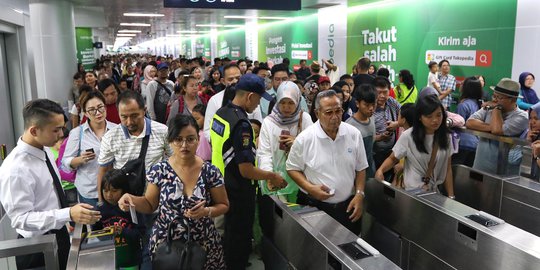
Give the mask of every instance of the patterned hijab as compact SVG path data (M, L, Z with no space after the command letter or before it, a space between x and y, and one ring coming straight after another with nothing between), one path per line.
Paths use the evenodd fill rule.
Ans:
M150 75L151 70L156 67L151 65L147 65L144 70L144 80L142 82L146 84L147 84L153 80L155 79L150 76Z
M272 113L268 116L272 120L279 125L289 125L298 122L300 115L301 109L299 105L301 99L301 95L300 91L298 87L294 82L290 81L286 81L281 83L277 90L276 103L273 108ZM283 116L279 109L279 102L285 98L289 98L296 104L296 109L292 115L288 117Z

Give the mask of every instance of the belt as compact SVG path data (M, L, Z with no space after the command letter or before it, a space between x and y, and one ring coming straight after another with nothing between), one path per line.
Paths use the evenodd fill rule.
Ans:
M314 206L319 207L324 207L336 209L344 207L347 208L353 196L352 194L348 199L347 199L341 202L335 203L329 203L318 200L314 198L308 194L301 191L299 191L298 195L302 194L301 195L305 196L306 199L308 204Z

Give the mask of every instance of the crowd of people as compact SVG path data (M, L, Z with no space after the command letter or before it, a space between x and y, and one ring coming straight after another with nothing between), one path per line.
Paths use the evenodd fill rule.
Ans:
M19 236L25 238L45 234L57 234L61 269L65 268L69 246L69 221L92 225L96 228L114 226L124 248L131 256L118 256L117 266L151 269L160 245L165 245L170 226L173 240L194 240L206 253L205 269L246 269L252 251L257 217L264 235L270 229L264 213L268 210L269 195L277 195L282 201L314 206L327 213L355 234L360 234L365 181L387 181L408 191L435 191L454 199L452 164L463 164L485 171L491 170L497 163L497 143L459 130L465 128L503 136L520 137L531 142L536 163L540 154L540 103L533 86L534 75L527 72L520 74L519 81L503 78L491 91L484 89L485 77L469 76L460 82L452 75L450 61L431 62L426 66L427 81L421 84L408 69L399 70L397 83L391 82L388 68L375 66L367 57L360 58L350 74L342 74L332 61L312 62L301 60L298 66L292 67L288 58L277 64L242 59L235 61L217 58L212 62L200 57L192 59L144 55L102 56L90 72L79 66L70 95L75 102L68 118L56 103L45 99L33 100L26 104L23 113L25 132L0 168L0 200ZM43 264L43 255L17 256L17 267L35 267ZM512 148L509 172L515 173L521 161L520 150ZM138 223L131 218L130 207L137 212Z

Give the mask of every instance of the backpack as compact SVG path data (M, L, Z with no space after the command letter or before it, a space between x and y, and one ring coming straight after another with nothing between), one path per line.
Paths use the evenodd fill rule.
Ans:
M156 80L155 82L158 84L154 100L154 112L156 116L156 121L165 124L167 119L167 106L168 106L171 95L172 92L164 85L160 82Z

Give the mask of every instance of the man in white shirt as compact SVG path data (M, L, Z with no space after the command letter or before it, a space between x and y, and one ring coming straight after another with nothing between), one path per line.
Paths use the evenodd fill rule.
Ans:
M25 130L17 145L5 160L0 168L0 201L8 216L11 220L11 224L16 230L20 238L27 238L47 234L55 234L58 246L58 256L60 269L65 269L67 261L70 244L69 236L65 224L70 221L85 224L93 224L101 218L100 212L91 210L93 206L86 204L78 204L72 207L68 207L64 191L61 186L58 170L55 164L53 155L48 147L53 147L63 134L63 129L66 120L61 107L52 101L44 99L38 99L28 102L23 110ZM16 257L17 269L24 269L44 266L44 257L42 253L28 255Z
M300 186L297 203L314 206L327 213L354 233L359 235L361 228L359 220L362 214L366 169L368 165L361 132L349 124L341 122L343 110L341 106L341 102L334 90L328 90L318 94L315 103L318 121L298 135L290 151L286 165L289 176Z
M224 79L224 83L227 88L211 97L208 102L207 107L205 114L204 129L203 128L204 135L210 142L210 124L214 116L218 109L225 105L234 98L235 94L234 92L230 92L229 86L237 83L242 75L239 68L236 64L229 64L223 68ZM259 105L252 113L248 113L248 119L256 119L262 122L263 120L260 107ZM224 102L225 97L227 101Z

